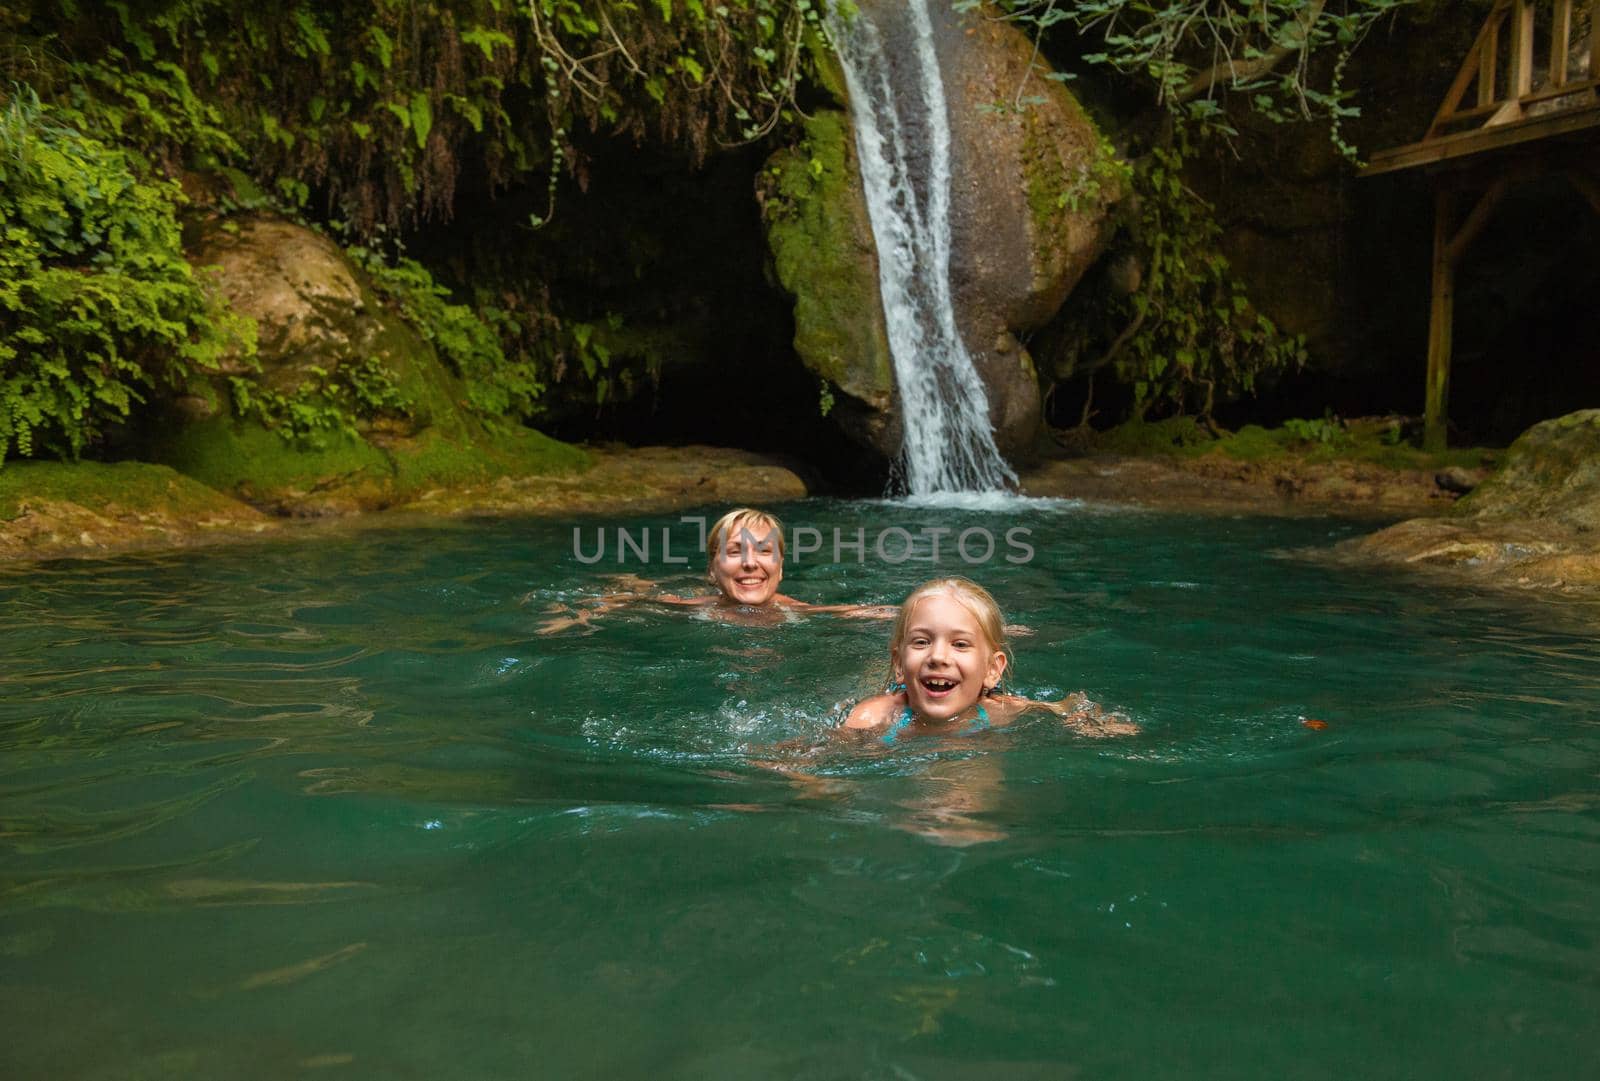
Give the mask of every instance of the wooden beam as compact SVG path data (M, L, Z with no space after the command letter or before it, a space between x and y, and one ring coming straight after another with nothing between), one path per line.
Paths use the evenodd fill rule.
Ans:
M1360 175L1370 176L1467 157L1543 139L1570 134L1600 126L1600 104L1539 115L1493 128L1481 128L1439 137L1406 146L1374 153Z
M1592 80L1600 80L1600 0L1590 0L1589 7L1591 34L1590 61L1589 75Z
M1494 181L1473 207L1464 223L1449 241L1447 247L1447 257L1452 267L1458 264L1465 251L1482 231L1494 209L1504 196L1510 184L1509 178L1502 176Z
M1430 137L1438 127L1459 105L1462 97L1475 76L1479 74L1480 58L1487 43L1491 45L1489 51L1493 53L1492 41L1497 35L1499 26L1511 0L1497 0L1495 7L1482 26L1457 75L1429 126L1425 138ZM1480 104L1482 92L1480 83Z
M1497 66L1499 46L1499 31L1500 19L1491 17L1490 22L1485 26L1486 36L1478 58L1477 91L1477 102L1479 107L1490 106L1496 99Z
M1511 16L1511 39L1507 97L1511 99L1518 99L1529 93L1532 87L1534 44L1533 21L1534 9L1529 0L1515 0Z
M1549 78L1551 85L1559 87L1566 83L1568 75L1571 30L1572 0L1555 0L1551 29L1551 45L1549 65Z
M1444 451L1447 445L1447 406L1452 345L1453 317L1454 267L1450 255L1452 227L1456 198L1453 192L1441 189L1436 194L1429 334L1425 388L1425 408L1423 450L1430 452Z
M1592 80L1585 79L1566 83L1558 87L1552 86L1530 93L1524 100L1524 104L1529 105L1548 100L1567 97L1573 97L1595 89L1596 83Z

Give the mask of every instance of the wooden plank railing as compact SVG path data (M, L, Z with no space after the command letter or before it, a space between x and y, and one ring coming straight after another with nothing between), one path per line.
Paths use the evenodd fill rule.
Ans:
M1512 123L1526 118L1535 106L1556 102L1552 107L1580 107L1600 101L1600 0L1497 0L1422 141L1465 130ZM1538 49L1541 36L1547 49ZM1470 100L1467 91L1476 89Z

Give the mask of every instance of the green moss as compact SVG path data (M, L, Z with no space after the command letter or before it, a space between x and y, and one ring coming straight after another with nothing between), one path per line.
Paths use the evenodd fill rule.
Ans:
M807 120L803 143L772 155L764 175L764 215L778 280L795 299L795 349L809 369L863 401L885 401L893 393L892 363L879 304L875 254L852 149L852 136L846 114L837 110L821 110Z
M1232 458L1245 461L1261 461L1289 457L1290 434L1282 428L1269 430L1257 425L1246 425L1230 436L1219 441L1215 450Z
M1178 456L1191 457L1208 450L1214 438L1199 426L1192 417L1176 417L1155 422L1131 421L1098 435L1095 440L1094 447L1104 452L1131 456Z
M370 506L382 506L434 488L460 487L510 476L548 475L581 471L590 465L585 452L526 428L497 432L456 432L432 427L413 438L388 440L380 447L355 436L335 435L320 449L295 447L257 425L217 418L180 429L152 449L154 454L177 469L217 489L251 502L271 503L315 492L346 497Z
M1059 87L1057 104L1070 117L1094 134L1094 143L1085 160L1070 168L1062 154L1071 154L1073 147L1062 143L1061 133L1051 128L1042 109L1028 108L1023 116L1022 164L1031 219L1037 238L1056 237L1067 230L1069 216L1094 211L1123 197L1131 182L1132 168L1118 157L1114 146L1098 129L1071 93Z
M392 458L397 495L412 497L434 488L451 488L486 482L500 478L574 473L589 468L590 458L581 450L529 429L515 429L463 444L431 430L395 449Z
M322 449L297 448L257 424L219 417L177 429L152 447L152 456L212 487L250 501L267 500L291 491L303 492L318 488L368 486L376 489L386 484L392 472L386 455L361 439L342 434L331 435Z
M1393 470L1437 470L1451 467L1474 468L1494 464L1503 452L1485 448L1458 448L1432 454L1392 438L1393 422L1338 426L1335 421L1328 441L1309 440L1284 427L1270 429L1250 424L1216 438L1190 417L1177 417L1155 422L1132 421L1096 435L1092 445L1097 451L1131 456L1198 457L1212 454L1249 462L1292 459L1313 464L1340 461L1362 462Z
M162 511L174 516L199 517L238 509L235 503L216 491L166 466L132 462L106 463L84 461L74 462L8 462L0 471L0 520L15 520L30 503L71 503L96 511L112 510L139 513Z

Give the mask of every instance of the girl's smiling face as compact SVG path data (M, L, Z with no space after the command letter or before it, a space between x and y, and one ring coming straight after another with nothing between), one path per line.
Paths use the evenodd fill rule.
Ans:
M905 622L904 633L893 655L896 677L906 685L907 701L917 719L938 722L953 719L976 704L985 689L996 687L1008 663L1004 652L994 647L983 633L974 612L949 593L935 593L918 601Z
M769 603L776 594L782 578L783 561L778 549L775 529L763 527L757 523L741 520L730 528L724 542L712 560L711 573L714 583L727 599L742 605L760 606Z

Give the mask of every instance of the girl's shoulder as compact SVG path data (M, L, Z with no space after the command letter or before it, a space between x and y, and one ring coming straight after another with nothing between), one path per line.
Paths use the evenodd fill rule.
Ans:
M850 729L874 729L890 725L905 707L904 694L879 694L863 700L855 706L847 717L842 727Z

